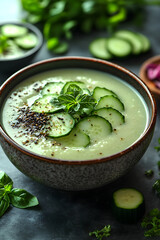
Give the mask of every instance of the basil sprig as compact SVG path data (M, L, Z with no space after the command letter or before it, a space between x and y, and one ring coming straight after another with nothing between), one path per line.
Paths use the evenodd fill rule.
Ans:
M84 90L77 85L75 84L70 84L70 85L65 93L60 94L58 97L53 99L52 102L58 106L64 106L66 111L71 114L73 115L75 114L80 116L89 115L93 110L96 104L96 100L89 94L84 93Z
M15 207L20 208L27 208L35 206L39 204L38 199L30 193L23 189L13 188L13 183L12 179L5 173L6 172L0 171L0 217L5 213L8 208L9 208L10 204Z

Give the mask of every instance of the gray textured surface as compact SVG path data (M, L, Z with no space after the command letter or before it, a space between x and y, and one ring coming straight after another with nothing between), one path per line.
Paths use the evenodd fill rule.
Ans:
M160 160L160 156L154 149L160 136L160 103L157 99L158 114L156 127L153 139L147 151L140 161L128 174L117 181L109 185L102 188L88 191L78 192L70 192L60 191L46 187L26 177L13 166L5 155L0 146L0 169L6 172L14 180L14 187L23 188L29 191L38 197L40 205L34 209L24 210L10 207L6 213L0 220L0 239L7 240L80 240L95 239L88 236L89 232L97 228L101 229L104 225L111 224L112 229L112 233L109 239L114 240L136 240L134 239L144 240L143 231L140 226L140 222L133 225L127 225L118 223L113 216L110 207L110 198L113 190L123 187L134 187L143 192L146 202L146 212L155 207L159 207L160 200L152 191L152 184L159 176L159 172L157 166L157 161ZM151 7L147 9L147 18L144 27L138 30L147 35L151 39L152 47L152 51L142 56L128 60L116 61L120 65L127 68L138 75L141 64L149 57L160 54L160 23L160 8L156 7ZM103 36L103 33L95 33L89 36L76 36L71 45L71 49L66 55L89 56L88 45L91 40L98 36ZM6 1L1 1L0 16L0 20L16 20L21 16L18 0L8 0ZM34 61L38 61L47 58L52 57L47 51L44 46ZM147 179L144 175L144 171L151 168L155 171L153 179ZM0 85L8 76L0 71Z

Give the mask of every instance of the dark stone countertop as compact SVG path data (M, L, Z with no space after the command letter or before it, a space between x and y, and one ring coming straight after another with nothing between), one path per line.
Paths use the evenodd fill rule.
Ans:
M160 206L160 200L152 190L152 185L159 176L159 172L156 161L160 160L160 155L156 152L154 148L158 143L158 139L160 136L160 102L157 98L157 105L158 111L156 127L152 141L147 151L139 162L128 174L116 181L102 188L87 191L77 192L71 192L56 190L37 183L24 175L13 166L0 147L0 169L4 171L13 179L14 187L23 188L27 190L38 197L40 205L31 209L21 209L10 207L9 209L0 220L0 239L5 240L85 240L94 239L88 235L91 230L100 229L105 225L110 224L112 229L111 236L107 239L116 240L145 240L144 232L139 223L131 225L123 224L116 221L112 214L110 207L110 199L112 190L123 187L134 187L141 191L144 195L146 203L146 212L152 209ZM127 68L138 75L142 63L149 57L160 54L160 26L159 22L160 18L160 7L147 7L147 17L144 26L136 30L145 34L150 38L152 46L152 51L146 54L126 60L115 62L120 65ZM77 34L71 42L71 49L65 56L86 56L91 57L87 47L90 41L96 37L104 36L104 33L96 33L86 36L82 36ZM21 18L21 8L18 0L8 0L0 2L0 21L9 20L16 20ZM43 47L33 62L52 57L44 45ZM154 169L154 174L153 178L149 179L144 176L144 172L149 169ZM1 85L10 74L5 74L0 68L0 83Z

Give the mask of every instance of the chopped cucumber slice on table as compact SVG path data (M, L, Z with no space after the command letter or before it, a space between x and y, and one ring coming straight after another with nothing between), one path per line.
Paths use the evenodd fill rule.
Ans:
M143 42L141 38L135 33L131 31L127 30L120 30L116 32L115 32L114 36L117 37L121 38L128 41L132 44L132 53L135 54L140 54L143 50Z
M112 58L112 54L109 52L106 46L106 42L108 41L107 38L99 38L97 39L92 41L89 46L89 49L92 55L95 57L103 59L108 60Z
M111 124L113 128L115 128L120 125L122 125L125 121L125 119L124 114L123 116L120 112L113 108L109 107L110 108L102 108L97 110L92 113L99 116L100 116L108 120Z
M37 36L36 35L32 33L29 33L25 35L17 38L15 40L16 44L20 47L27 50L28 49L30 49L36 46L38 42Z
M135 223L143 216L145 207L144 200L142 193L135 189L131 188L123 188L118 190L113 193L112 202L113 213L117 219L118 220L123 223Z
M77 125L77 129L81 130L82 131L90 137L90 140L92 144L96 144L98 142L102 139L106 138L112 131L112 125L105 119L99 116L88 116L90 117L86 117L79 121Z
M114 92L106 88L99 87L95 87L93 91L93 97L96 101L97 100L101 97L105 96L106 95L112 95L117 96Z
M61 146L66 147L87 147L90 143L90 137L86 134L83 132L79 130L75 127L67 136L58 138L58 140L56 140L56 142L61 144Z
M9 38L13 38L25 35L28 31L29 30L25 27L20 26L12 24L6 24L2 26L1 29L1 33L5 36Z
M95 108L96 110L102 108L107 107L111 107L121 112L122 111L124 110L124 105L120 100L120 99L112 95L107 95L102 97L101 97L97 104Z
M53 98L55 98L58 96L55 94L46 94L48 95L44 95L44 96L39 98L32 104L31 109L32 111L42 113L42 112L45 113L52 113L60 110L64 108L61 105L60 107L55 104L52 102Z
M109 52L113 55L117 57L124 57L129 56L132 52L132 46L129 41L126 40L118 37L113 37L109 38L106 44L107 47Z
M63 112L58 112L60 113L51 114L50 117L49 121L49 125L47 129L47 136L55 138L58 137L64 136L69 134L73 128L75 124L75 120L73 118L69 113Z
M145 35L138 33L137 33L143 43L143 47L142 51L145 52L147 52L151 47L150 41L149 40Z
M61 90L64 85L64 83L62 82L50 82L46 84L43 88L41 92L42 95L51 94L60 94Z

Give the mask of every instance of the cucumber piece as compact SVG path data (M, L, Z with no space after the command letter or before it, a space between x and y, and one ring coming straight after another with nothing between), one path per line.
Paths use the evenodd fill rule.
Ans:
M7 43L8 45L4 52L1 54L0 53L0 58L10 59L19 57L23 55L24 53L24 51L16 45L14 41L12 40L8 40Z
M17 38L15 39L15 43L21 48L27 50L28 50L35 47L37 45L38 41L38 39L36 35L32 33L29 33L25 35Z
M124 57L129 56L132 52L132 46L129 41L126 41L126 40L119 37L112 37L108 38L108 39L106 43L106 46L109 52L116 57Z
M84 147L84 148L88 146L90 143L90 137L86 134L83 132L79 130L75 127L76 128L73 128L71 132L66 136L58 138L56 142L57 143L64 147Z
M1 29L1 33L7 37L9 38L13 38L25 35L28 31L29 30L25 27L23 27L18 25L10 24L6 24L2 26Z
M111 107L121 112L122 111L124 111L124 105L119 98L116 97L112 95L107 95L102 97L101 97L97 104L95 108L96 110L102 108L107 107Z
M106 95L112 95L117 96L114 92L106 88L96 87L95 87L93 91L93 95L92 95L95 100L98 100L102 97Z
M125 119L124 114L123 116L120 112L113 108L109 107L107 108L102 108L97 110L92 113L99 116L100 116L108 120L111 124L113 128L117 128L116 127L123 124L124 122L125 124Z
M116 32L115 32L114 36L117 37L121 38L128 41L132 44L132 53L135 54L140 54L143 50L143 43L141 39L137 34L132 31L128 30L120 30Z
M112 206L113 212L117 220L118 220L123 223L135 223L143 216L145 208L144 199L142 193L135 189L131 188L123 188L118 190L113 193L112 202Z
M51 102L51 101L55 96L55 98L59 95L53 94L49 94L47 95L43 95L45 96L41 97L36 100L35 101L31 106L31 110L35 112L44 113L51 113L56 112L63 109L63 108L61 105L60 107Z
M77 127L78 130L82 131L90 137L91 143L91 144L95 144L101 140L102 139L106 138L112 131L112 125L105 119L99 116L94 116L96 115L92 116L86 117L79 121L76 127Z
M112 58L113 57L111 53L110 53L106 47L107 38L99 38L97 39L92 41L89 46L89 50L92 55L97 58L102 58L100 59L108 60Z
M43 95L50 94L60 94L61 90L64 85L64 83L62 82L49 82L48 84L47 82L41 91L42 96Z
M64 136L69 134L73 128L75 124L75 121L69 113L64 112L60 112L60 113L51 114L50 116L49 123L47 129L47 136L55 138Z
M152 47L151 46L149 39L144 35L139 33L137 33L143 43L143 47L142 51L145 52L150 51L148 50Z
M66 93L68 88L71 84L75 84L79 86L81 88L85 88L85 83L80 81L70 81L66 83L63 87L61 91L62 94L65 94Z

